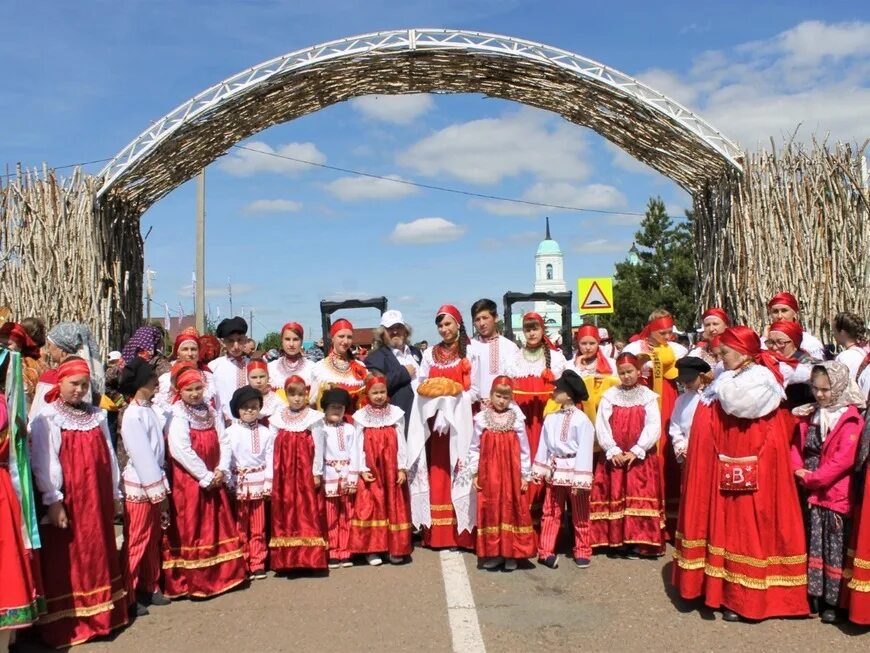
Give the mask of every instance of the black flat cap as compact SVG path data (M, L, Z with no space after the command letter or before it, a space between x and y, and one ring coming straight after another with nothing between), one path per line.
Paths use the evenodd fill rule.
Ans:
M555 385L556 389L565 391L575 402L587 400L589 396L586 386L581 377L574 370L565 370L560 378L556 381Z
M711 371L711 367L707 362L700 358L696 357L686 356L676 361L676 365L678 372L677 380L681 383L685 383L690 382L697 378L701 373L707 373Z
M335 404L343 405L346 409L350 406L351 402L350 394L345 389L338 387L334 387L323 392L320 403L321 410L325 410L328 405Z
M222 320L218 325L215 333L218 338L226 338L233 334L247 334L248 326L246 322L242 317L235 316L233 317Z

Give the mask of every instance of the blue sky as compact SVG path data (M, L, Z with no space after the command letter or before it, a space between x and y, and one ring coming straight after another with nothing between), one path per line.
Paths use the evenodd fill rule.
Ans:
M861 143L870 135L870 11L853 2L615 3L608 13L577 2L549 3L512 0L403 2L96 2L84 0L74 4L1 2L0 51L6 70L0 97L0 163L58 166L110 157L155 120L200 90L253 64L317 43L367 32L406 27L450 27L498 33L539 41L584 55L635 76L687 105L749 150L801 128L797 138L807 141L814 133ZM619 215L532 209L366 179L235 149L207 169L207 288L211 314L228 315L227 278L232 277L235 312L253 311L256 338L292 319L318 330L318 300L384 294L416 327L417 336L434 339L433 311L443 302L457 303L465 312L476 297L531 290L535 249L547 214L565 255L565 277L608 276L627 250L648 197L660 195L675 216L690 204L688 196L674 183L631 159L598 135L549 113L476 95L361 98L261 132L243 144L316 162L473 192L624 212ZM195 182L187 182L150 209L143 217L147 265L156 271L153 313L192 311L190 286L194 260ZM355 312L349 315L360 327L374 324L375 313Z

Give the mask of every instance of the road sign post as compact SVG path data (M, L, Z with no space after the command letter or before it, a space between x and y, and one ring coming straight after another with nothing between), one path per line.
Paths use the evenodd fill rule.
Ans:
M613 287L613 281L611 277L605 278L578 278L578 311L583 315L590 315L609 314L614 312Z

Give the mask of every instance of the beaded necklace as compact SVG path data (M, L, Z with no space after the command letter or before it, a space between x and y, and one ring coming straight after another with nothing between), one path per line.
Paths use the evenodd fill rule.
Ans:
M439 365L448 365L458 360L459 356L458 342L455 346L448 347L441 343L440 343L432 348L433 361Z
M524 347L522 351L524 359L529 362L537 362L541 360L544 356L544 351L543 347L540 347L532 351Z
M198 430L202 430L210 428L214 426L214 419L211 409L207 404L203 403L196 406L192 406L182 401L182 407L189 422L191 427Z
M293 411L291 408L287 407L282 411L281 416L284 422L290 424L302 421L307 415L309 410L309 406L304 406L300 411Z
M83 428L91 428L94 424L94 413L89 410L85 404L80 404L83 408L76 407L66 403L61 398L54 403L58 413L71 422L76 426Z
M327 364L337 373L340 375L348 375L352 363L348 360L340 357L333 352L332 351L326 360Z
M304 365L305 359L300 353L295 360L291 360L291 358L285 354L279 359L278 366L282 374L288 377L295 375Z
M369 404L365 408L366 417L376 426L381 426L385 424L390 413L390 405L388 404L382 407L376 407Z
M516 414L511 410L506 410L502 412L498 412L490 408L485 411L484 419L487 430L502 431L513 431L516 420Z

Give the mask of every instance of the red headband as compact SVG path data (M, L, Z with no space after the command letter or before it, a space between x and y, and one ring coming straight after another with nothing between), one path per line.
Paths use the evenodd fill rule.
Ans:
M367 394L370 391L372 387L379 384L387 385L387 381L385 377L381 375L371 375L366 379L365 384L365 390Z
M268 367L266 363L260 359L250 361L247 365L246 370L249 375L251 372L259 369L268 372Z
M636 368L636 369L640 370L642 366L638 357L631 353L621 353L616 360L617 366L624 364L629 364Z
M543 333L543 341L547 347L549 347L552 351L558 349L548 337L546 334L546 328L544 320L542 316L535 312L530 312L523 315L522 322L524 326L526 322L533 321L539 325Z
M286 330L291 330L298 335L300 339L304 339L304 331L303 326L296 322L288 322L282 326L281 332L282 336Z
M596 343L600 345L599 328L593 325L585 324L579 327L575 335L575 342L579 343L579 340L585 337L590 337L595 339ZM596 367L596 372L603 375L612 375L612 368L600 346L596 348L596 356L597 360Z
M195 343L199 350L199 336L196 330L185 330L175 338L173 348L173 357L177 358L178 350L182 343L189 341Z
M729 317L727 313L721 308L713 307L704 312L702 316L702 324L707 318L711 317L715 317L719 319L724 322L726 326L730 326L731 322Z
M508 376L504 375L499 375L493 379L490 392L497 386L502 385L509 386L513 391L514 387L514 383L512 378Z
M771 324L768 331L776 331L785 334L793 343L795 347L800 348L803 336L803 330L800 324L796 322L777 321Z
M770 299L767 305L768 311L772 309L773 306L778 305L783 305L787 306L797 313L799 310L799 302L793 294L786 292L781 292Z
M739 325L726 329L720 337L720 344L752 358L755 362L764 366L771 371L779 383L783 384L783 376L779 367L779 362L784 362L793 367L797 366L797 361L793 359L786 359L769 351L761 349L759 337L753 330L745 326Z
M436 314L436 319L442 315L449 315L461 325L463 324L462 316L459 310L453 305L446 304L441 306L438 310Z
M664 316L651 321L650 321L646 328L647 333L667 329L673 329L674 325L673 317L669 316Z
M20 324L12 322L6 322L0 329L0 336L15 343L20 351L21 355L28 358L39 359L41 355L39 347L26 330Z
M60 383L65 379L76 376L86 376L90 377L90 369L86 361L77 358L64 361L57 369L56 384L46 393L45 400L48 404L54 402L59 396Z
M347 320L342 318L333 323L330 329L330 337L334 338L338 332L345 329L353 331L353 327L351 323Z
M175 385L177 392L181 392L186 387L194 383L203 383L203 377L201 372L193 367L186 366L180 370L175 377Z
M288 389L290 385L301 385L306 388L309 387L305 380L301 377L297 375L293 375L286 378L284 385L285 394Z

